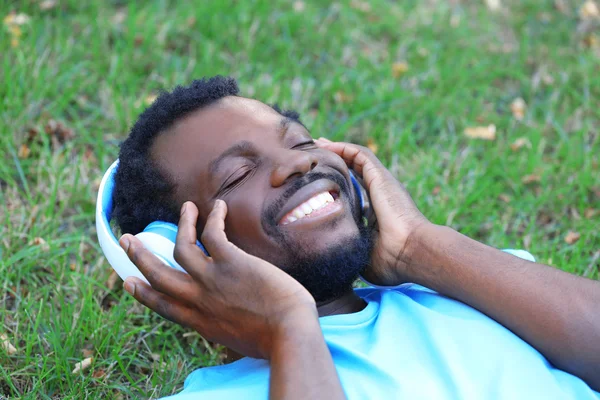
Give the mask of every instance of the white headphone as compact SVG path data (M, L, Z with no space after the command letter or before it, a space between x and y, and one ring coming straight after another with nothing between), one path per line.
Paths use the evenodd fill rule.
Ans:
M110 222L113 209L113 203L114 177L120 160L116 160L105 173L100 185L96 207L96 226L98 239L103 252L112 267L124 281L129 276L138 277L147 283L147 280L130 260L125 252L121 247L110 226ZM177 225L162 221L154 221L146 227L144 231L135 235L144 245L149 250L167 265L181 271L186 272L175 260L173 256L177 232ZM205 249L198 240L197 245L207 254Z

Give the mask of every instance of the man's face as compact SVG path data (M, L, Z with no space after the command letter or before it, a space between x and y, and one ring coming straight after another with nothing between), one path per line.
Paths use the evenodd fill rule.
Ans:
M258 101L237 97L226 97L181 119L169 131L157 136L151 150L151 156L163 173L176 183L175 200L179 204L191 199L199 209L199 227L203 225L216 199L223 199L227 204L226 233L230 241L245 251L277 265L307 286L301 279L324 280L331 279L332 271L323 273L323 268L330 269L332 261L327 259L328 254L339 262L349 263L343 253L364 252L364 234L357 223L360 219L357 200L352 187L347 166L339 156L315 146L308 131L299 123L285 118L270 107ZM355 279L357 271L346 271L343 266L336 266L335 279L341 274L352 274L344 279ZM316 297L327 297L326 293L317 296L311 288L307 287ZM364 264L366 260L364 255L357 260Z

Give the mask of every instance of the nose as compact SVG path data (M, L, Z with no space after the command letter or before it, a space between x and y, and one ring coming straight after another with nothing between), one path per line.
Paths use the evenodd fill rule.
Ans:
M309 152L296 150L288 150L283 153L279 154L274 166L271 176L271 185L274 187L278 187L282 185L292 178L297 177L301 177L314 169L318 163L317 157Z

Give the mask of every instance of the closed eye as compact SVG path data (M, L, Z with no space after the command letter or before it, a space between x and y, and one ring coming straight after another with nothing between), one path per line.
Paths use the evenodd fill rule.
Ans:
M304 147L316 147L314 140L309 140L311 141L307 141L294 146L293 149Z
M230 180L224 183L223 187L218 191L221 192L227 192L233 189L239 184L246 179L252 171L251 169L246 169L246 170L236 175Z

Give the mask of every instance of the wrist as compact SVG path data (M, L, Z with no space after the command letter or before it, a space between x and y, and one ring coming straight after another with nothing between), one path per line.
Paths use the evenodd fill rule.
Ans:
M404 253L405 259L405 272L409 281L415 283L423 284L423 280L427 275L432 266L432 250L439 246L442 237L446 237L454 231L449 227L428 222L417 226L407 240Z
M439 282L447 268L445 268L456 255L464 244L460 241L463 237L455 230L446 226L429 223L421 226L415 233L407 247L407 259L409 260L406 266L407 274L410 278L410 282L416 283L435 290L439 290Z
M303 343L310 343L312 338L319 338L323 341L318 316L318 312L316 306L302 305L295 309L287 312L276 321L273 325L272 331L268 345L268 351L265 352L266 356L265 358L270 360L275 352L287 348L291 346L298 347Z

